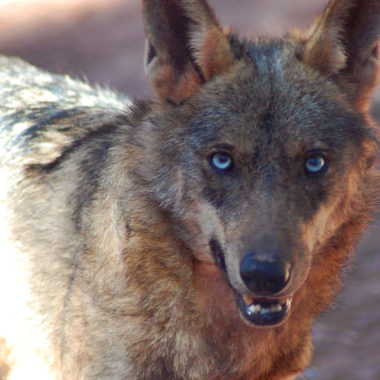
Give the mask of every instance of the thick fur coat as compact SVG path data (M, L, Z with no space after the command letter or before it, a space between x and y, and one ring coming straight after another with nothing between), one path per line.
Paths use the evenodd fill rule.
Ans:
M1 178L6 187L2 186L2 238L0 272L0 294L3 313L0 326L0 379L71 379L282 380L292 378L308 365L311 355L310 329L315 316L328 306L339 286L340 274L376 202L380 182L375 166L378 149L377 127L368 115L369 100L378 78L380 22L379 0L333 0L306 33L292 33L281 39L240 39L234 32L223 30L205 0L143 0L143 13L147 39L146 70L156 96L153 101L133 102L118 94L65 77L45 73L15 58L0 57Z

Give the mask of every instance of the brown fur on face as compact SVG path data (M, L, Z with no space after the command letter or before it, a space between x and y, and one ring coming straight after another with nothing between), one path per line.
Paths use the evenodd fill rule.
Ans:
M1 176L9 184L0 210L7 218L2 233L4 255L0 255L1 302L12 317L0 324L0 336L6 339L0 358L3 373L11 369L11 379L26 378L24 374L55 379L197 379L288 380L308 366L311 355L310 329L315 316L329 306L339 286L341 269L345 266L378 198L379 178L375 166L378 149L377 128L367 113L369 96L378 79L378 48L380 13L378 0L333 0L307 33L272 39L242 40L230 31L223 32L207 2L200 0L143 0L143 11L147 40L146 70L157 98L151 102L134 102L108 91L69 78L45 73L17 59L0 58L0 124L5 132ZM258 297L241 276L242 261L251 253L272 254L289 264L292 276L278 293ZM292 299L288 314L281 321L263 326L243 314L240 299L250 299L260 305ZM324 168L314 174L306 169L309 157L324 157ZM215 154L227 154L233 164L226 171L214 165Z

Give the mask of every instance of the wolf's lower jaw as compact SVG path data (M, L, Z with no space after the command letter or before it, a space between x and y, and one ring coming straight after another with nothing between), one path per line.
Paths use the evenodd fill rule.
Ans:
M265 299L255 300L248 296L243 296L237 293L236 294L236 300L239 311L240 310L241 314L246 321L253 325L262 327L269 326L273 327L282 323L288 316L290 311L292 300L292 296L284 300L273 300Z

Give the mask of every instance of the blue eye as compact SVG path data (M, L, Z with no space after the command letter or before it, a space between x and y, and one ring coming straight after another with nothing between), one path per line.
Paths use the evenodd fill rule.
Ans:
M305 165L306 171L310 174L316 174L322 171L326 166L326 161L322 156L316 155L317 156L312 156L307 159Z
M231 157L228 154L224 153L216 153L211 156L211 164L217 169L223 171L227 171L231 169L233 165L233 161Z

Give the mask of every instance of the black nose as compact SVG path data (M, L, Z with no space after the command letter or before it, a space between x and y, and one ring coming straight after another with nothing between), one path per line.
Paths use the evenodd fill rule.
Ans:
M291 268L290 264L282 259L275 256L273 257L264 258L253 252L247 254L243 259L240 266L240 275L248 289L253 292L257 296L268 296L277 294L286 286L289 281L291 273L290 268Z

